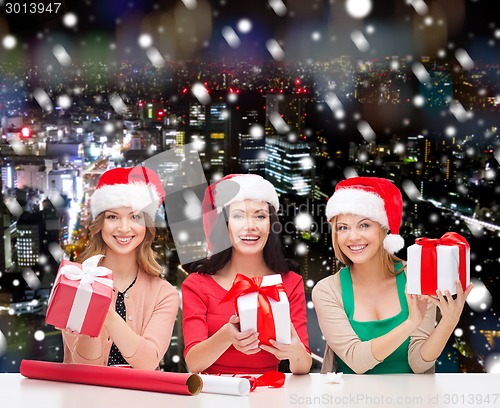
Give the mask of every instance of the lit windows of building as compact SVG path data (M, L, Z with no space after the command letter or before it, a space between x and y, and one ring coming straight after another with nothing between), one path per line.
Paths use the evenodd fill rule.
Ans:
M315 145L308 143L290 143L278 137L268 137L266 140L266 149L268 153L266 160L265 176L274 185L278 193L287 194L293 194L301 196L309 196L314 189L315 175L315 167L313 161Z
M18 221L17 226L16 252L17 258L17 266L21 268L26 267L31 267L38 264L41 252L44 223L41 212L37 213L24 213Z

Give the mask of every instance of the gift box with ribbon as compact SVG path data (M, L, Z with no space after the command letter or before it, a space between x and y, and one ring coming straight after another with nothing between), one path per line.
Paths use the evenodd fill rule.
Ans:
M443 292L447 289L452 295L456 294L456 282L459 278L463 291L470 282L470 247L465 238L458 234L453 232L448 232L438 239L420 238L416 239L415 244L408 248L407 257L407 293L412 294L436 295L436 290Z
M291 344L291 331L290 308L288 299L282 282L281 275L277 274L250 278L241 274L237 274L232 286L222 301L234 301L237 313L240 318L240 328L241 332L251 329L259 333L259 341L263 344L271 345L269 341L271 339L283 344Z
M99 335L112 299L113 285L113 275L110 269L97 265L104 255L97 255L89 258L81 264L66 260L62 261L49 298L46 316L46 323L61 329L66 328L76 332L94 337Z

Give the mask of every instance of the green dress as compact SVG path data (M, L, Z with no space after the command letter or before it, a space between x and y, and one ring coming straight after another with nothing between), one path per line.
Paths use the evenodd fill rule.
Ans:
M401 307L401 311L396 315L386 319L370 321L357 321L353 319L354 311L354 297L352 281L349 266L340 271L340 280L342 292L342 297L346 314L353 329L361 341L367 341L381 336L387 333L399 325L407 319L409 314L407 301L405 295L406 275L403 271L396 276L397 289ZM367 371L366 374L383 374L406 373L412 373L408 360L408 351L410 339L409 336L397 349L382 362L377 365L372 369ZM355 373L346 363L336 356L339 372L350 374Z

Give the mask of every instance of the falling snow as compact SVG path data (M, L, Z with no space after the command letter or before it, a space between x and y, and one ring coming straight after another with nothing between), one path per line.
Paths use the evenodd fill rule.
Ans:
M241 45L241 41L237 34L232 27L228 26L226 26L222 28L222 35L227 42L229 46L233 48L237 48Z
M278 42L274 39L270 39L266 41L266 47L269 52L273 58L277 61L281 61L285 58L285 54L282 48Z
M305 231L310 229L314 221L312 217L309 213L301 213L295 217L295 224L296 228L300 231Z
M362 32L358 30L354 30L351 34L351 40L352 40L354 44L360 52L366 52L370 49L370 45L368 41Z
M211 99L209 94L207 90L203 84L201 83L196 83L192 85L191 91L196 98L197 98L200 103L205 105L209 103Z
M5 35L2 40L2 44L5 49L10 50L15 48L17 44L17 39L12 35Z
M357 19L361 19L367 17L371 11L372 7L372 0L347 0L345 4L346 4L346 10L349 15L353 18Z
M76 26L78 22L78 18L76 14L72 12L69 12L64 15L62 20L64 25L69 28L72 28Z
M358 122L357 127L363 138L368 142L374 142L376 139L376 135L374 131L368 122L362 120Z
M252 29L252 22L248 19L242 19L238 21L237 26L239 32L240 30L240 33L245 34L249 33Z
M286 6L283 2L282 0L269 0L269 4L274 11L278 16L282 16L286 15L287 11L287 7Z

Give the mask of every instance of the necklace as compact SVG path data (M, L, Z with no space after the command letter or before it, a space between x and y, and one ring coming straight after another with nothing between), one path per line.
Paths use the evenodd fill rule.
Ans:
M122 283L125 282L127 283L130 282L130 279L128 278L119 283L121 284L119 285L115 285L116 290L121 293L125 293L135 282L137 278L139 269L139 267L138 267L135 273L131 282L127 285L125 290L123 291L122 292L119 288L125 287L126 286Z

